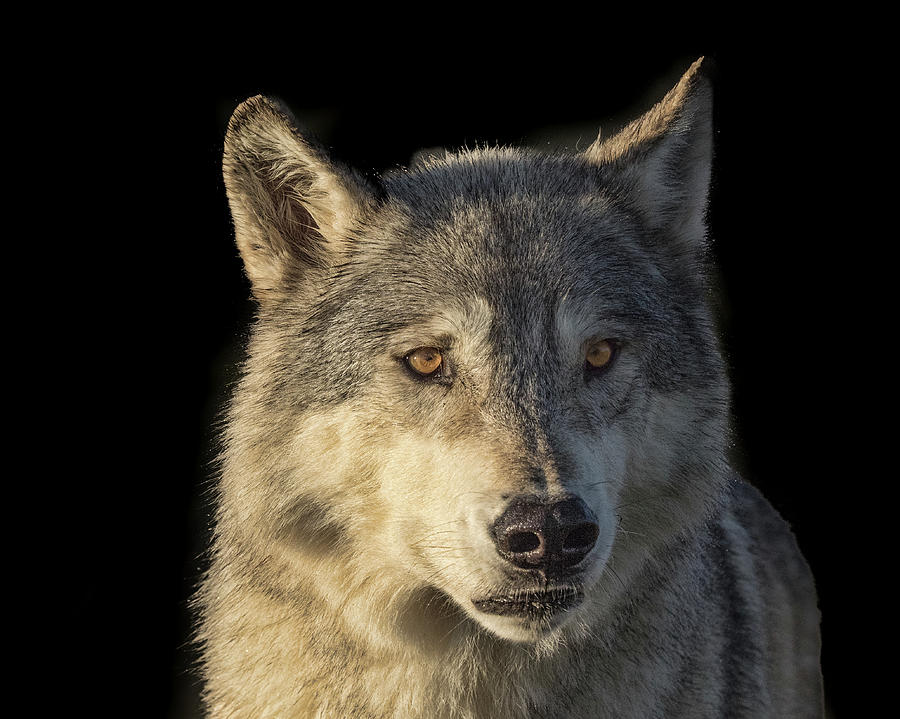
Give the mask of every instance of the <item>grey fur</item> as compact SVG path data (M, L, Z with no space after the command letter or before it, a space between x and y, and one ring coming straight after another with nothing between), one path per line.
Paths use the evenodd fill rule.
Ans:
M769 505L728 466L728 386L707 298L705 208L711 160L710 87L698 62L656 107L617 135L577 155L541 155L522 149L484 149L421 159L413 169L370 180L338 164L295 130L295 123L281 106L259 96L238 107L227 132L224 170L237 239L259 306L243 378L235 394L223 440L222 470L212 566L200 594L207 706L214 717L821 717L818 618L813 580L788 528ZM488 528L514 494L550 500L574 494L583 498L600 517L600 539L576 580L584 602L557 616L507 621L480 614L471 603L478 593L536 591L536 577L511 571L492 550ZM404 364L405 355L419 346L439 347L445 362L440 380L418 379ZM586 375L583 347L592 338L614 338L619 351L607 372Z

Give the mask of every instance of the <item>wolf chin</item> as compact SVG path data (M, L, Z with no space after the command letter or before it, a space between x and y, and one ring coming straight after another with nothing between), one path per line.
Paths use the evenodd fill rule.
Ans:
M822 717L818 616L813 580L788 527L764 499L729 467L729 390L709 301L705 215L712 153L711 85L701 59L654 108L616 134L576 154L540 154L522 149L484 148L425 159L412 168L370 178L342 165L301 133L287 109L261 95L243 102L230 120L225 141L224 176L239 250L258 306L243 371L224 425L211 563L197 600L207 710L211 717L581 718L590 717Z

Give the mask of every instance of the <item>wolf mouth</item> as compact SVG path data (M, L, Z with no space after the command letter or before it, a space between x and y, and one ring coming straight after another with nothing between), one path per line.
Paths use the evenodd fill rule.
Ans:
M570 610L579 605L584 600L584 592L578 587L561 587L552 590L540 591L529 590L525 591L520 591L471 600L474 606L479 611L489 614L534 619L545 619L559 612Z

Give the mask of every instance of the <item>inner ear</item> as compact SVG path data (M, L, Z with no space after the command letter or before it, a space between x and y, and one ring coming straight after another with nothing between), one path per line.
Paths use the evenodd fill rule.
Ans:
M289 174L276 162L261 161L255 166L247 165L241 169L245 180L235 200L231 204L237 226L239 216L243 221L239 228L241 235L250 234L255 237L245 248L242 235L237 238L242 253L246 250L253 254L252 258L245 256L245 261L252 260L254 265L264 261L276 263L280 260L294 260L301 266L321 266L325 264L326 247L319 225L303 200L304 193L308 194L313 180L294 173ZM247 218L255 225L247 228ZM248 210L251 218L245 217Z

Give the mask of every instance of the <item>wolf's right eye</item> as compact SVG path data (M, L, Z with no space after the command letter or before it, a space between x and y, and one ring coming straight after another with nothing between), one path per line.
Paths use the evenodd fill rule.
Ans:
M431 347L422 347L413 351L405 358L408 366L416 373L424 377L439 376L443 360L442 354L438 349Z

